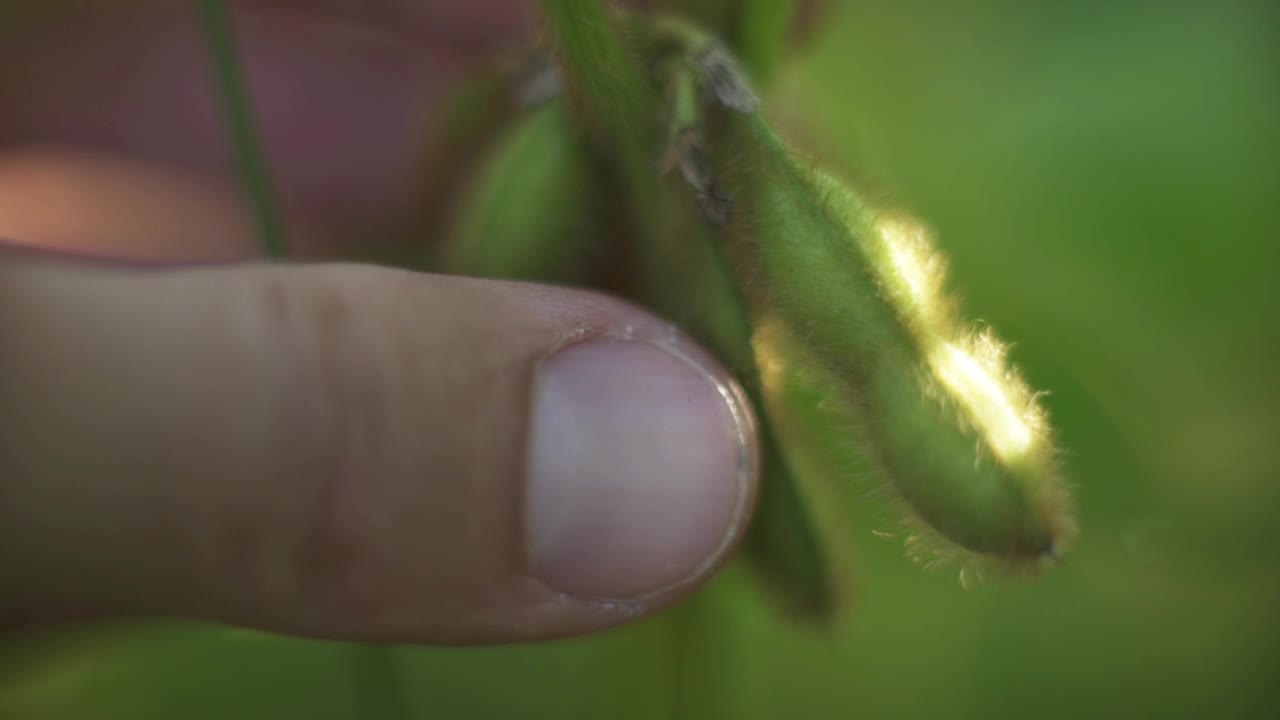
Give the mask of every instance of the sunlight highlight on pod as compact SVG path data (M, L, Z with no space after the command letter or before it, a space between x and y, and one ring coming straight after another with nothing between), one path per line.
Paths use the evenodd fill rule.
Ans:
M994 339L985 333L976 341L974 350L966 350L950 342L941 342L930 355L929 363L938 379L950 390L966 411L970 418L988 440L994 452L1005 462L1013 462L1026 453L1037 436L1036 426L1040 421L1033 404L1026 403L1020 408L1014 398L1020 394L1018 384L1007 376L1003 366L1003 350Z
M773 230L789 222L785 241L743 243L745 251L761 250L756 267L744 264L743 272L754 279L763 269L780 289L765 297L827 372L834 393L847 392L859 425L853 431L911 511L907 522L919 521L911 537L944 539L949 544L907 543L909 557L970 557L999 559L1009 569L1058 558L1076 532L1069 489L1062 476L1046 413L1017 370L1008 363L1006 347L993 333L966 322L948 288L945 258L936 250L927 227L907 214L871 207L832 175L796 169L797 188L811 181L824 202L815 214L803 189L756 205L767 214L759 224ZM790 283L793 276L824 278L818 289ZM791 237L817 237L813 247L792 249ZM785 159L786 149L779 143L774 145Z
M945 263L942 258L933 248L923 227L902 217L882 217L877 223L876 228L893 272L893 279L898 287L894 288L926 322L939 322L943 313L942 286L945 276Z
M1007 365L1005 347L988 330L962 338L961 331L952 325L944 292L946 266L942 256L934 249L926 227L899 214L880 218L875 225L889 273L887 279L894 301L907 307L898 308L914 331L931 372L961 407L972 424L987 440L993 452L1004 462L1011 463L1025 455L1044 432L1045 420L1029 389Z

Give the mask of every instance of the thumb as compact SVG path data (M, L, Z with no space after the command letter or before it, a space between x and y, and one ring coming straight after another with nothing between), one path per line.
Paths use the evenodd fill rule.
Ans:
M179 270L128 270L0 254L0 488L0 612L20 617L59 607L208 619L282 632L345 639L438 643L505 642L576 634L604 628L667 606L705 580L742 533L757 482L755 439L749 409L722 368L667 326L636 309L591 293L343 265L285 267L261 265Z

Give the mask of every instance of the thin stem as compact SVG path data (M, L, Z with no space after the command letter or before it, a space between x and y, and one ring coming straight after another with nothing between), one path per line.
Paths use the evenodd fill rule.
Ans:
M268 257L276 259L287 256L287 246L273 190L264 148L254 123L252 103L238 53L232 17L224 0L197 0L196 4L199 10L228 131L235 154L237 168L254 211L263 250Z
M369 644L353 645L349 651L358 696L357 701L362 711L362 717L381 720L406 720L414 716L403 671L395 648Z
M565 76L569 94L598 138L613 148L621 163L624 176L632 195L643 192L645 209L649 209L649 201L656 176L653 169L659 144L654 93L623 35L626 30L598 0L544 0L542 7L547 30L555 45L557 56Z
M784 53L785 42L794 9L792 0L740 0L737 11L736 26L731 44L755 81L762 86L771 79Z

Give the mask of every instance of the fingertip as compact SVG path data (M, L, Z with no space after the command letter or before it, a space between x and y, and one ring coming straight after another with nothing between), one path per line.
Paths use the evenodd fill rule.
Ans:
M678 349L664 344L606 337L562 348L541 364L535 384L527 472L525 528L532 573L557 590L588 599L636 601L662 597L704 579L740 533L754 490L756 459L750 413L728 381Z

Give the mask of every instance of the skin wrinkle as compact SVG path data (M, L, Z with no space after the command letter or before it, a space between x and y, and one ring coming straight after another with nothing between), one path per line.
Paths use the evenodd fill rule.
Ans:
M309 514L290 562L298 580L292 594L302 615L362 617L377 625L413 606L414 593L403 566L412 559L395 556L411 533L396 518L415 514L411 503L396 503L397 491L387 483L410 475L405 471L434 465L429 460L403 456L405 448L417 448L399 438L412 425L402 421L407 398L425 398L423 405L434 404L434 399L402 383L414 355L411 351L388 356L388 348L366 330L376 319L353 316L349 306L356 293L334 281L310 284L307 298L293 301L287 320L295 327L302 358L320 358L321 365L310 372L312 390L302 390L305 396L334 399L310 412L326 419L319 438L343 438L344 444L330 449L329 467L320 472L331 478ZM413 341L410 334L396 334L391 344L409 346ZM428 459L432 452L429 444L424 454Z
M521 572L519 551L512 537L498 537L483 530L488 527L514 527L519 514L518 484L506 479L496 487L485 488L478 486L462 488L466 494L443 515L460 521L456 531L442 533L456 538L456 544L465 547L489 547L480 554L491 557L495 566L493 577L518 578ZM481 456L482 466L493 465L491 470L481 467L477 473L480 478L504 478L507 474L499 468L517 466L518 456L506 448L514 448L523 437L523 421L520 430L495 436L490 426L501 427L510 423L507 417L480 418L465 430L468 440L456 448L436 448L429 466L441 468L437 473L444 477L460 477L466 470L469 455L462 447L488 447L493 451ZM432 605L458 607L470 615L482 614L488 609L501 613L517 605L515 597L524 594L515 588L495 587L483 575L469 580L466 576L474 574L474 568L459 567L448 578L436 578L456 590L433 600ZM502 363L483 370L477 376L488 379L482 383L501 395L518 393L525 378L522 373L513 373ZM389 627L413 623L415 615L426 615L420 608L406 607L399 613L387 613L382 620ZM490 338L477 323L471 330L464 324L464 335L474 331L477 336L469 342L482 343ZM462 367L446 360L434 369L451 375ZM504 359L505 354L480 349L478 358ZM453 380L438 384L446 388L458 388L460 397L471 395ZM483 404L503 413L510 403L504 401ZM491 521L475 516L488 514L491 508L505 518ZM511 499L507 502L490 497L494 489ZM412 523L416 514L407 509L401 514ZM495 312L477 309L473 316L482 317ZM409 361L421 356L409 351L402 359ZM438 558L442 565L449 567L450 558ZM509 441L495 448L494 444L505 438ZM450 546L438 546L448 555Z
M291 369L282 386L294 391L281 398L281 435L302 432L308 452L296 454L302 462L284 470L301 482L319 489L306 494L310 501L294 537L284 540L287 553L281 560L286 566L280 576L291 578L282 594L282 607L301 615L312 605L341 605L339 598L347 593L360 551L356 545L359 531L345 522L346 488L352 482L346 458L352 453L351 411L358 411L371 397L354 397L339 365L350 354L344 351L348 314L343 307L345 298L321 282L310 285L305 296L279 277L265 281L261 304L268 308L258 327L263 336L281 342L284 352L279 365ZM336 396L337 402L323 402ZM331 600L326 597L331 594L340 596Z
M460 429L468 439L449 447L432 440L418 444L400 442L393 437L417 426L410 419L428 406L448 406L473 394L460 380L477 371L473 365L455 381L433 382L422 373L464 368L446 361L431 369L421 367L422 352L409 333L395 334L381 345L361 333L360 322L340 311L349 293L319 284L322 289L304 299L289 298L289 290L268 291L269 304L284 309L271 312L263 326L286 337L288 346L325 348L318 356L329 359L327 367L299 374L338 391L339 401L320 415L338 419L322 436L342 436L354 441L330 467L337 467L330 500L316 502L316 510L309 511L297 554L291 557L285 575L292 578L290 595L316 605L317 598L329 598L308 615L358 616L375 625L406 626L423 613L420 594L404 581L403 563L421 563L421 558L396 556L422 513L414 509L411 492L398 505L380 501L378 497L403 497L396 490L384 487L378 478L405 478L407 468L429 467L440 477L505 477L500 468L518 465L518 453L501 449L483 456L482 464L495 466L475 468L475 447L493 447L496 440L514 450L524 430L496 438L490 428L511 424L508 417L480 418L470 427ZM518 484L505 481L495 485L462 488L464 495L444 497L451 507L441 509L437 500L434 513L458 520L455 532L443 532L464 548L494 546L495 540L483 528L513 526L519 515ZM514 542L489 550L496 558L492 573L484 573L444 556L436 573L426 570L425 580L457 589L431 604L501 595L484 576L504 577L520 572L520 553ZM513 372L496 347L494 352L478 351L479 358L496 357L500 362L477 373L496 394L511 395L520 392L527 373ZM510 488L511 502L499 502L504 519L485 520L493 492ZM381 437L390 448L419 447L423 457L415 459L384 452ZM423 390L456 387L459 398L424 396ZM477 323L473 337L462 344L481 343L489 337ZM335 553L347 563L311 562ZM499 411L511 405L503 400L481 405ZM361 508L384 508L386 516L368 516ZM281 605L306 609L302 600ZM405 403L404 398L423 398L420 402ZM397 310L397 318L409 319L409 315ZM363 567L349 566L358 557ZM304 350L298 357L317 356Z

